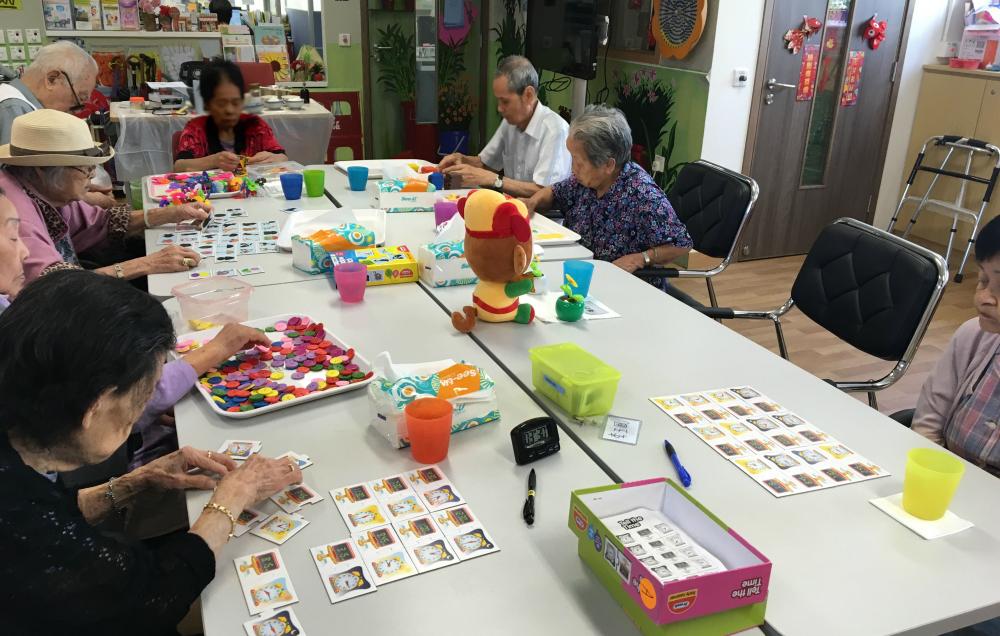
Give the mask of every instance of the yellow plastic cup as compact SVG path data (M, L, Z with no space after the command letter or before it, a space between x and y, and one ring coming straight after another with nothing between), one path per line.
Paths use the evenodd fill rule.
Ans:
M931 521L940 519L946 512L956 489L964 473L965 466L959 459L948 451L928 448L915 448L908 451L903 490L902 507L906 512L918 518Z

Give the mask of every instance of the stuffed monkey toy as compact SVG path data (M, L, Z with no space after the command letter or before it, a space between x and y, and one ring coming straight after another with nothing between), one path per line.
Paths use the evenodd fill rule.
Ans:
M527 207L521 201L491 190L476 190L458 201L458 209L466 224L465 257L479 281L473 292L473 306L463 307L464 313L453 312L452 324L459 332L468 333L475 327L477 319L489 322L516 322L528 325L534 318L534 309L529 305L519 303L518 297L532 291L534 278L525 272L531 260L533 242Z

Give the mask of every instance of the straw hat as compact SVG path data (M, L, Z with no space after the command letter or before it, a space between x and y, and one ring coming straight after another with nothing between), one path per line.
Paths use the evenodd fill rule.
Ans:
M10 143L0 146L0 164L25 166L83 166L103 164L114 156L114 150L102 144L96 144L91 135L90 129L85 121L64 112L48 109L41 109L15 117L11 128Z

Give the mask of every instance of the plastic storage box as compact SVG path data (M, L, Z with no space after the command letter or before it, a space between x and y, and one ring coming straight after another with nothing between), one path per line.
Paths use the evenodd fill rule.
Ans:
M586 417L607 414L612 407L621 373L572 342L529 349L529 353L532 363L532 379L534 387L573 417Z
M183 284L173 287L170 293L178 299L182 318L187 321L194 330L206 329L232 322L245 322L249 317L248 307L252 286L234 278L222 277L211 277Z

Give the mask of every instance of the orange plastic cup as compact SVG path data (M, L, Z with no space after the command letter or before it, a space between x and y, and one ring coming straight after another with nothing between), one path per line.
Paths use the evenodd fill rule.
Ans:
M413 458L423 464L433 464L444 460L447 456L453 417L453 405L445 399L428 397L415 400L405 407L404 413L406 418L407 430Z

